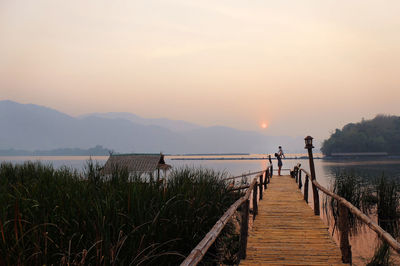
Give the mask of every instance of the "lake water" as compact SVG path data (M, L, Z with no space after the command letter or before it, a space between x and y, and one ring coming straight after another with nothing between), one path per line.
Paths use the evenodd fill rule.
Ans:
M212 155L206 156L165 156L166 163L171 165L175 168L188 167L197 167L210 168L219 171L224 171L229 175L234 176L261 170L266 168L268 155L264 154L253 154L249 155L242 155L216 156ZM352 172L356 172L357 174L369 179L383 175L400 180L400 159L387 160L329 161L321 159L322 155L317 153L314 157L317 178L320 183L325 185L331 182L337 172L341 171ZM76 169L82 172L86 163L89 158L103 166L109 157L107 156L6 156L0 156L0 162L22 163L25 161L39 161L46 164L51 164L56 168L63 166ZM287 169L292 169L297 163L301 163L304 169L309 170L309 164L308 159L303 159L307 154L287 154L287 159L283 159L283 164L284 174L288 173ZM273 158L274 169L277 170L277 161ZM226 160L208 160L211 158L223 158Z
M362 177L366 180L372 180L383 175L400 182L400 159L383 160L356 160L334 161L319 159L323 155L319 154L314 154L315 162L316 177L320 184L329 188L337 173L342 172L354 173ZM166 156L164 160L174 168L189 167L196 167L209 168L219 171L224 171L230 176L234 176L262 170L266 168L268 155L262 154L253 154L249 155L212 156ZM22 163L25 161L39 161L46 164L51 164L56 168L64 166L82 171L89 157L85 156L26 156L0 157L0 162ZM368 228L363 228L363 233L359 236L351 238L351 242L353 254L353 261L355 265L364 265L367 259L372 255L377 242L376 234ZM283 174L289 174L288 170L293 168L297 163L301 163L303 168L309 171L309 163L308 159L303 159L308 155L304 154L288 154L286 159L283 160ZM94 156L90 158L101 165L107 161L108 156ZM211 158L223 157L225 160L208 160ZM273 159L274 169L277 170L277 161ZM328 222L326 217L322 217L327 224ZM330 230L332 231L332 222L330 222ZM312 200L309 200L311 207Z

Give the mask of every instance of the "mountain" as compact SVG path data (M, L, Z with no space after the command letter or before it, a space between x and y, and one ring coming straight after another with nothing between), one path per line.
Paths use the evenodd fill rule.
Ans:
M346 153L369 152L386 152L390 154L400 154L400 116L393 116L379 115L371 120L363 120L358 123L351 123L344 126L341 130L337 129L328 139L323 142L321 150L326 155L330 155L333 153Z
M0 101L0 150L14 149L19 150L49 150L63 148L71 148L88 149L97 145L101 145L117 152L161 152L174 154L179 153L272 153L276 150L278 145L289 148L285 152L304 152L302 137L273 137L250 131L243 131L221 126L203 127L183 121L163 119L146 119L127 113L92 114L79 117L73 117L50 108L32 104L21 104L10 101Z
M5 150L0 150L0 156L106 156L113 152L99 145L95 147L87 149L73 148L64 148L48 150L47 151L39 150L32 151L22 150L9 149Z
M163 118L151 118L153 119L143 118L135 114L124 112L110 112L108 113L93 113L80 116L80 118L93 117L97 117L113 119L123 119L128 120L134 123L144 125L150 125L159 126L170 130L176 132L183 132L201 128L201 126L195 124L180 120L174 120Z

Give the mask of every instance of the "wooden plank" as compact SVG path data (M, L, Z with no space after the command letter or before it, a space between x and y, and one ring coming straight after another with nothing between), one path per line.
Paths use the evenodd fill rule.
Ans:
M242 265L343 265L339 248L332 239L328 232L328 228L323 223L319 216L315 216L313 210L305 203L304 198L294 180L288 176L282 176L271 179L270 185L264 195L264 200L258 203L258 215L249 234L247 245L246 259L239 262Z

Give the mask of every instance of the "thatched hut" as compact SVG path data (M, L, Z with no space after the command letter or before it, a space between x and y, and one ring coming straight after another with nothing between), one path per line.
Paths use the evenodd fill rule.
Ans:
M165 163L164 156L163 154L118 154L114 155L111 155L107 161L103 169L103 175L111 175L117 169L122 169L128 171L130 176L135 175L147 175L152 179L155 175L159 181L160 177L160 169L162 172L164 177L166 177L167 171L172 167Z

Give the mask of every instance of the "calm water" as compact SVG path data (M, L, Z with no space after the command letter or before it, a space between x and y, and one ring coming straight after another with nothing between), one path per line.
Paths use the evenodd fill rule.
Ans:
M261 154L253 154L249 155L211 156L165 156L166 163L171 165L175 168L187 167L197 167L210 168L219 171L223 171L232 176L261 170L266 168L267 159L260 160L257 158L267 158L269 155ZM400 160L378 160L368 161L364 160L358 161L351 161L347 160L338 162L315 159L316 175L320 183L326 185L330 183L337 173L345 171L350 173L354 172L357 174L369 179L384 175L400 181ZM91 157L87 156L10 156L8 157L0 156L0 162L22 163L25 161L39 161L46 164L51 164L56 168L65 166L83 171L86 161ZM289 172L285 169L292 169L297 163L301 163L303 168L309 171L309 164L308 159L296 159L306 156L306 154L288 154L286 159L283 160L284 175ZM102 165L107 161L108 156L91 156L92 160ZM228 160L204 160L211 158L223 157ZM273 159L274 170L277 170L277 161ZM315 153L314 157L318 158L323 156ZM240 158L246 160L237 160Z

